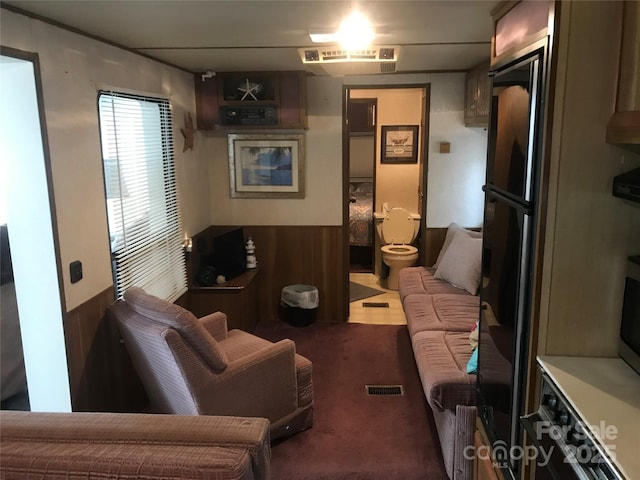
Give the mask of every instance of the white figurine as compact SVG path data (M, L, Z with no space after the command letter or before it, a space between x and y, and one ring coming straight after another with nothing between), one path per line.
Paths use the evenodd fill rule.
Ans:
M253 269L257 268L257 260L255 254L255 244L250 236L246 244L247 261L246 265L247 269Z

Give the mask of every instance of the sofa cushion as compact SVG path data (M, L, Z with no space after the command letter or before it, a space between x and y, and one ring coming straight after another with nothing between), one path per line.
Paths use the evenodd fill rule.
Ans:
M457 405L476 405L475 391L476 375L466 373L467 364L472 354L468 339L468 332L428 331L423 331L415 334L412 338L413 351L426 398L431 407L438 410L451 409L455 410Z
M421 331L432 330L444 330L466 332L468 340L469 332L479 317L479 297L468 295L444 294L414 294L407 296L402 303L406 318L409 331L411 336Z
M124 297L127 305L135 312L152 321L169 327L177 331L185 340L203 359L208 366L215 370L221 370L226 368L228 364L227 356L215 340L193 314L187 310L179 306L149 294L139 287L131 287L125 292Z
M407 267L400 270L399 275L399 291L400 299L403 300L409 295L416 294L453 294L470 295L466 290L454 286L444 280L435 278L434 275L436 270L433 268L419 266L421 267Z

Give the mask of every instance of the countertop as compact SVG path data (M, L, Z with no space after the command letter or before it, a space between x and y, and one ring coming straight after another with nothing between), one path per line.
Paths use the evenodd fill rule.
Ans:
M640 479L640 375L619 358L545 356L540 356L537 361L541 367L552 379L584 422L590 425L595 437L625 477L630 480Z

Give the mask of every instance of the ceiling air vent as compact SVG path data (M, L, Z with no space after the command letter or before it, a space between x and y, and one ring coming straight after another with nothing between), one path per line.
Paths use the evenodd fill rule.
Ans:
M324 45L298 49L301 60L313 73L329 75L362 74L391 73L396 71L396 64L399 51L399 46L372 46L366 49L348 50L336 45Z

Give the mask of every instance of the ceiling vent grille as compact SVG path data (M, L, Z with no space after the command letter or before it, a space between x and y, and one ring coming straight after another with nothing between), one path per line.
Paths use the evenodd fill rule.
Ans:
M334 74L335 68L330 68L335 64L352 65L348 68L339 68L347 74L378 73L392 73L396 71L396 64L400 48L396 46L373 46L367 49L347 50L335 45L324 45L298 49L301 60L311 71L317 74Z

